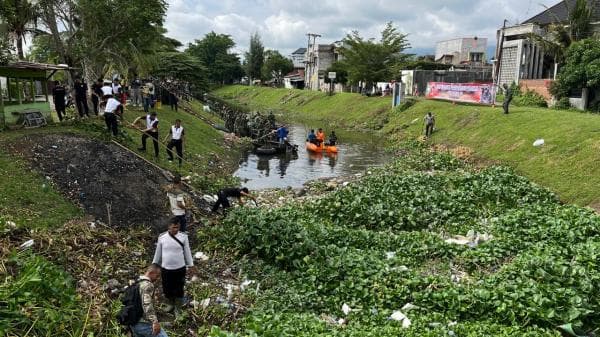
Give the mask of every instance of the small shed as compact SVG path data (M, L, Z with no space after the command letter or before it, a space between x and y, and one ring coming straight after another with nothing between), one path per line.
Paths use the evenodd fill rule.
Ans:
M51 121L51 106L50 102L51 98L49 80L58 70L69 70L70 68L66 65L45 64L21 61L17 61L0 67L0 129L23 122L22 121L23 114L29 111L38 111L44 116L47 121Z

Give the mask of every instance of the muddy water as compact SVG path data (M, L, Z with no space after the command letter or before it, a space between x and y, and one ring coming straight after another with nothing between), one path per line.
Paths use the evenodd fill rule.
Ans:
M309 128L302 125L291 125L289 138L290 142L299 146L298 155L274 155L268 156L249 153L244 154L240 161L240 165L234 175L241 178L243 185L251 189L301 187L305 182L316 179L350 175L363 172L369 168L382 165L389 160L389 155L384 152L382 142L372 134L351 133L340 131L335 131L338 136L338 154L317 154L309 152L305 149L305 141ZM327 136L330 130L325 130Z

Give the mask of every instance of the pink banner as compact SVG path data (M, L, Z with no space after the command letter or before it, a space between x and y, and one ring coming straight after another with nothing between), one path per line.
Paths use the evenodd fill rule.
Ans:
M482 104L493 104L493 84L489 83L456 83L434 82L428 82L427 86L426 97L430 99L440 99L463 102Z

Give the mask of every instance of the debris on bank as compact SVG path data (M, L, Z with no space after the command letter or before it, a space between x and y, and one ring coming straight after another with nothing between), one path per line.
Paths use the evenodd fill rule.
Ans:
M107 224L119 226L126 226L136 224L147 224L159 229L170 213L161 187L169 183L160 170L146 163L141 159L115 145L86 137L64 134L25 135L7 145L10 151L23 157L30 162L32 169L39 172L58 187L58 189L72 201L82 206L86 213Z

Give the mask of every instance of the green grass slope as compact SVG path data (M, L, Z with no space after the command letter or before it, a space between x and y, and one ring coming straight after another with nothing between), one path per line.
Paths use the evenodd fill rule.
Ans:
M413 138L423 133L422 119L428 110L436 114L437 128L431 142L466 146L471 148L476 156L493 162L497 161L512 166L520 173L558 193L563 201L600 208L600 193L597 189L600 183L600 116L571 111L558 111L544 108L512 107L509 115L502 114L501 108L465 105L454 105L448 102L423 100L403 112L394 112L389 108L390 98L371 98L349 93L335 95L331 97L319 92L237 86L231 86L218 89L214 94L225 99L244 104L254 109L277 109L286 117L294 120L314 122L320 121L324 124L349 128L366 127L377 129L381 127L395 139ZM531 146L537 138L543 138L547 144L538 148Z
M391 101L389 97L369 97L348 93L341 93L331 96L323 92L282 89L275 89L263 87L235 86L227 86L216 90L213 94L226 100L232 100L239 104L246 105L252 109L264 110L269 109L285 114L284 118L309 123L320 123L330 127L338 127L352 129L359 129L380 128L384 124L391 107Z

